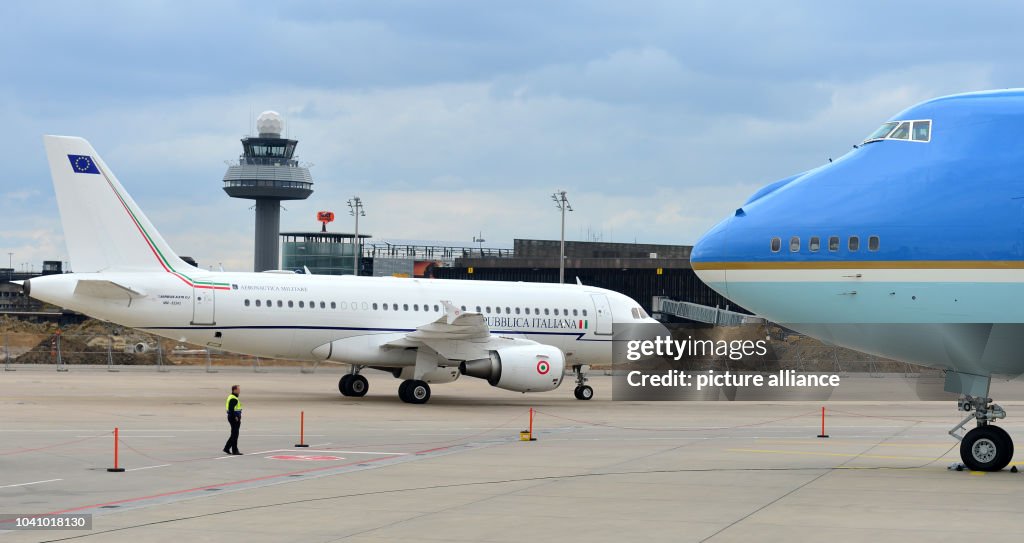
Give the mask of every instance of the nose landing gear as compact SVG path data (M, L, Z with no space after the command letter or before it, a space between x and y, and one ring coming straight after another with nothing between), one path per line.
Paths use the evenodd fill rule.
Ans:
M1006 416L1005 410L998 405L993 403L991 398L962 395L958 401L958 409L969 414L948 433L961 442L960 451L962 461L967 468L976 471L999 471L1006 467L1012 459L1014 448L1012 439L1006 431L991 423ZM962 436L958 434L972 418L976 420L978 426Z

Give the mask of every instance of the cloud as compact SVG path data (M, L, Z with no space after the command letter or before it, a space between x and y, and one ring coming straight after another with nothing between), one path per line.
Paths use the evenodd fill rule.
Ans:
M0 115L6 122L0 138L7 159L0 183L3 245L36 261L65 255L40 134L55 133L87 136L175 249L206 263L239 270L251 265L253 218L249 201L228 199L220 187L226 161L236 160L253 117L266 108L283 112L302 161L311 161L316 193L306 202L286 202L281 228L295 230L318 228L311 214L320 209L344 210L344 201L358 193L367 201L366 229L379 237L468 240L480 230L490 240L557 236L557 216L547 197L556 189L567 189L577 210L570 217L569 237L596 235L623 241L690 243L761 185L839 157L885 119L914 103L940 94L1012 86L1024 75L1013 46L1024 5L999 3L999 16L966 4L934 9L926 3L861 2L849 5L800 2L784 6L725 2L529 2L503 5L456 2L310 2L294 5L252 2L201 2L101 3L84 10L79 3L15 4L15 23L0 36L0 47L20 53L0 57ZM892 31L893 20L915 20L905 31Z

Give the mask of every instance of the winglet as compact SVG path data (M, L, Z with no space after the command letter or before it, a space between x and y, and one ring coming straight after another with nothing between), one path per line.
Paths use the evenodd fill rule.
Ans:
M577 275L576 278L576 284L580 286L583 286L583 284L579 277Z
M447 324L451 324L463 313L462 310L453 305L450 301L446 300L441 300L441 302L446 311L447 319Z

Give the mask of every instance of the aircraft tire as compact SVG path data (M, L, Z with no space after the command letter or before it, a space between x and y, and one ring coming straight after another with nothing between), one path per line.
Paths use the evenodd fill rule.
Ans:
M995 426L987 425L977 427L968 432L962 440L960 450L962 461L967 468L973 471L1000 471L1009 463L1012 457L1012 441L1004 430Z
M339 381L338 386L340 393L345 396L349 396L353 394L351 394L350 384L352 376L351 374L346 374L341 377Z
M368 391L368 382L366 378L359 374L351 375L348 384L349 396L358 397L362 397L366 395Z
M411 403L408 397L407 393L408 387L412 380L403 380L398 389L398 395L401 400L406 403Z
M417 404L425 404L429 400L431 393L429 384L424 381L418 380L411 380L407 383L411 383L406 387L406 395L408 403Z
M592 387L586 385L576 387L574 392L574 396L579 400L588 400L592 399L594 393Z

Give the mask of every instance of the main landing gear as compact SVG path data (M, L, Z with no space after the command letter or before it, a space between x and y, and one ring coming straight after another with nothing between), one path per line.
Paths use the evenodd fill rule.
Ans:
M429 384L421 380L409 379L403 381L399 387L398 392L399 398L404 402L414 404L424 404L429 400L431 393Z
M341 377L339 381L339 390L343 396L361 397L365 396L368 390L368 382L366 378L358 373L363 368L360 366L352 366L352 372Z
M960 452L963 463L968 469L975 471L1000 471L1008 465L1012 458L1014 451L1012 439L1006 431L991 422L1005 417L1006 413L999 405L992 403L992 398L961 395L958 401L958 409L969 414L948 433L961 441ZM976 419L978 426L961 437L958 433L972 418Z
M574 365L572 368L576 376L576 386L574 392L575 398L579 400L588 400L592 399L594 393L592 387L586 385L588 380L586 374L590 369L588 365Z

